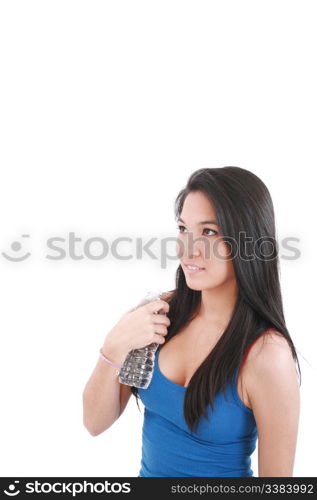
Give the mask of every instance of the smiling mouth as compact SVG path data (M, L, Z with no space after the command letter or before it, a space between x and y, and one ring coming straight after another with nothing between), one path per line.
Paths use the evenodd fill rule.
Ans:
M190 270L198 270L196 271L200 270L204 270L206 268L202 268L197 266L186 265L185 263L185 267Z

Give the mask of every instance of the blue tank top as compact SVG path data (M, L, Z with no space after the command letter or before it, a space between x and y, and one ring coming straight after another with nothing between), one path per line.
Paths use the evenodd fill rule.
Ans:
M144 417L142 431L142 451L141 466L138 477L180 477L184 476L209 477L249 477L254 475L251 466L251 455L255 449L258 435L256 424L252 410L245 405L238 394L236 385L238 376L238 368L235 373L234 378L227 386L227 401L223 393L219 393L215 396L213 412L210 403L207 407L208 421L204 416L200 418L196 433L191 432L183 416L183 405L186 388L169 380L160 370L158 363L159 346L155 354L155 362L152 379L147 389L138 389L139 396L144 406Z

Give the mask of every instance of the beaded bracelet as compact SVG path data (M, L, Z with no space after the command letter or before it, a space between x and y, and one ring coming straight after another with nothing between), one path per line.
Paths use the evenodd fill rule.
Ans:
M99 352L100 354L100 358L107 362L113 366L117 367L118 368L122 368L124 366L113 362L107 358L106 358L102 352L102 351L101 347ZM119 375L120 371L117 369L116 372L117 375Z

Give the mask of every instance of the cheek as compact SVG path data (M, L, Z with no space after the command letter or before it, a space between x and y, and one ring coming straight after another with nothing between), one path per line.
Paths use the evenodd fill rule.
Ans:
M179 259L183 257L184 249L184 244L181 238L179 236L176 241L176 254Z
M219 242L213 245L212 244L212 249L210 254L211 256L205 260L207 269L211 271L216 272L224 276L228 275L233 273L233 261L230 255L230 248L223 242Z
M230 260L230 254L231 248L220 238L216 240L215 241L213 245L213 255L217 258L223 262Z
M207 242L207 245L205 246L205 250L204 254L207 262L209 261L220 266L227 266L228 262L231 262L230 252L230 248L220 239L215 239L217 240Z

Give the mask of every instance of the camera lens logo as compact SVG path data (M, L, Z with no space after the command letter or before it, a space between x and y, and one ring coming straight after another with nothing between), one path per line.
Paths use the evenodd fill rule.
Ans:
M16 487L16 485L14 484L10 484L8 487L9 491L4 490L4 493L9 496L15 496L19 494L20 492L20 490L18 490L14 491ZM19 480L17 480L13 482L15 483L19 483Z
M2 255L7 259L11 261L16 262L22 261L26 259L31 255L29 251L25 254L21 256L12 256L8 255L4 252L2 252ZM11 250L16 253L20 251L22 248L22 246L20 242L18 241L14 241L11 245ZM26 238L30 236L31 235L25 234L21 236L25 238Z

